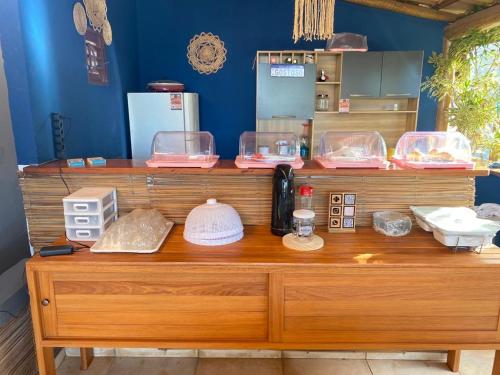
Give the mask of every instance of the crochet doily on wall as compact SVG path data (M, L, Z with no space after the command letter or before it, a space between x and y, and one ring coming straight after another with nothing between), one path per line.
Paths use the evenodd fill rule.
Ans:
M188 51L187 55L190 65L201 74L210 74L215 73L222 68L226 58L227 51L224 46L224 42L217 36L210 33L202 33L195 36L191 39L187 49Z
M112 44L113 37L111 25L107 17L107 9L106 0L83 0L83 6L80 2L75 3L73 10L73 17L76 29L79 34L83 36L87 33L87 22L89 22L95 32L102 33L103 40L108 47Z
M105 0L83 0L86 10L89 21L91 25L95 31L100 32L104 24L107 19L107 6Z
M81 35L85 35L87 30L87 19L86 12L84 6L80 3L75 3L73 11L73 18L76 30Z

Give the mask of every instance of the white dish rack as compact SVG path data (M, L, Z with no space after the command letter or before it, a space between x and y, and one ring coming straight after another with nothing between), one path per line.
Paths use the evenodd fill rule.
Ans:
M116 194L116 188L112 187L90 187L81 189L63 199L66 233L68 239L74 241L97 241L108 227L117 219L118 214Z
M477 218L476 213L471 209L464 207L443 207L421 206L409 206L414 214L418 225L423 229L427 231L432 232L435 239L446 246L455 248L456 249L465 247L479 249L480 252L483 247L491 245L496 234L500 229L500 223L494 221Z

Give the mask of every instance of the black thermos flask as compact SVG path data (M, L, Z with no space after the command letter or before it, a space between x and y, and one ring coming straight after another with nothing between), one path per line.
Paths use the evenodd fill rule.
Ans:
M273 234L283 236L292 232L292 226L293 212L295 208L294 179L294 174L291 166L284 164L280 164L276 166L273 178L272 207L272 217L271 230Z

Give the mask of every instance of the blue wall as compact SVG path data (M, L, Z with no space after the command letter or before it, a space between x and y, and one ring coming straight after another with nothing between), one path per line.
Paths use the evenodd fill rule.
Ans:
M233 158L238 151L238 136L245 130L255 129L255 72L252 68L256 50L311 49L324 47L324 42L304 42L294 45L291 36L293 21L293 0L256 0L250 1L220 0L216 2L201 0L150 0L137 2L139 39L140 80L142 88L151 80L167 78L184 82L187 90L200 93L200 114L201 128L214 133L218 153L224 158ZM338 1L336 6L335 32L354 32L368 35L369 50L424 50L427 59L431 51L441 51L444 23L426 20ZM228 50L227 59L223 69L211 76L201 75L192 69L186 58L186 49L190 39L199 32L211 32L220 36ZM434 129L436 104L422 93L418 127L421 131ZM431 73L431 66L425 63L424 76Z
M44 162L53 158L50 117L51 112L60 112L65 118L65 138L68 157L86 156L127 157L128 135L126 100L126 92L135 90L137 86L138 70L136 28L136 0L108 0L108 17L113 28L114 38L112 46L107 48L107 57L109 62L110 82L107 86L88 85L85 62L84 39L76 32L72 17L73 0L40 1L36 0L2 0L0 7L1 40L6 52L5 60L18 158L20 164Z

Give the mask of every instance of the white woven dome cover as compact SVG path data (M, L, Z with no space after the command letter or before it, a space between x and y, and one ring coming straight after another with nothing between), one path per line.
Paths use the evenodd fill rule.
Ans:
M214 199L208 199L206 204L195 207L189 214L186 219L184 231L184 238L188 241L196 244L209 245L220 245L230 243L237 241L243 237L243 226L239 215L233 207L227 204L219 203Z

